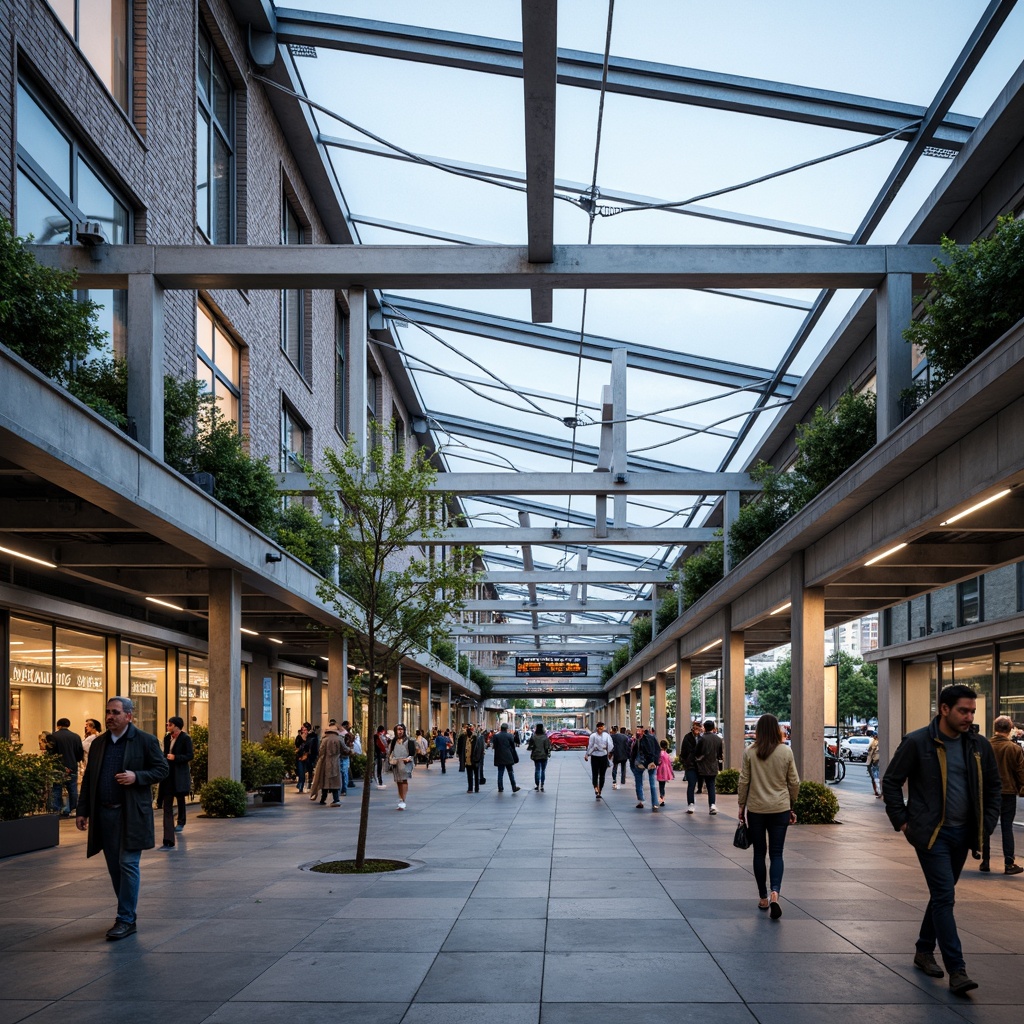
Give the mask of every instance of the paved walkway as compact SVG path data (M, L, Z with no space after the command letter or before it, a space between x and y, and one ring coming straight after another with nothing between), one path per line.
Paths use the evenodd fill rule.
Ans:
M968 998L951 997L946 984L912 970L910 959L926 891L911 848L889 828L880 804L853 778L838 787L843 825L795 827L787 839L783 918L777 923L758 911L748 855L731 847L736 798L720 797L718 816L685 814L683 783L669 783L667 814L636 810L631 786L595 801L582 755L567 751L551 762L546 794L533 792L530 765L522 764L522 792L497 794L493 767L484 793L466 796L463 774L417 769L406 813L394 810L394 788L373 792L370 854L415 860L417 871L356 878L309 873L303 865L353 854L358 791L338 810L320 807L289 789L285 807L266 808L238 821L204 820L196 805L177 851L144 853L138 935L113 944L103 941L115 904L101 856L86 861L82 837L64 821L60 849L0 861L0 1024L15 1022L309 1022L322 1018L368 1024L604 1024L627 1019L639 1024L819 1024L830 1019L878 1024L1018 1024L1024 945L1024 876L980 875L969 860L956 908L970 971L982 986Z

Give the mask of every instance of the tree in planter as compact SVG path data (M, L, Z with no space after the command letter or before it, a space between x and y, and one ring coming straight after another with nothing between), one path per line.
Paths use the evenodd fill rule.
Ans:
M724 577L724 546L722 540L709 542L701 551L685 560L682 570L682 581L683 599L685 607L690 607L705 593Z
M298 501L293 501L281 511L273 534L280 546L303 561L319 574L326 577L332 574L336 561L331 534L314 512Z
M963 249L947 237L942 237L943 261L936 260L937 270L926 278L932 297L923 318L914 322L902 334L908 342L919 346L928 360L929 374L928 394L937 390L1024 316L1024 219L1016 220L1009 215L998 219L993 235L974 241ZM924 301L928 296L919 296L916 301Z
M320 597L336 605L345 635L360 654L369 678L389 677L406 656L426 647L426 637L444 633L452 615L458 614L478 578L472 567L476 551L453 546L444 560L430 541L443 535L440 513L446 503L444 497L429 490L437 475L424 449L418 449L409 459L401 448L389 454L377 443L365 461L351 444L338 452L324 451L325 471L309 471L309 481L322 509L335 525L330 529L339 557L339 585L325 579L317 586ZM357 871L365 864L371 786L363 785L356 853ZM370 436L392 437L393 431L379 427ZM373 750L368 730L364 737L364 751ZM425 554L415 552L413 544L428 548Z

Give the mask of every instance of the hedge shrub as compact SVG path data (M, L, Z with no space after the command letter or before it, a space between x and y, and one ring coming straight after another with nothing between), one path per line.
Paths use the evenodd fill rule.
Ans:
M204 785L200 793L200 801L203 809L207 816L220 818L245 816L247 808L246 790L241 783L224 777L220 777L211 780Z
M738 791L739 773L738 769L728 768L719 772L717 777L715 786L717 794L736 794Z
M825 784L804 780L800 785L798 797L795 806L798 824L829 824L834 822L839 809L839 802L833 790Z

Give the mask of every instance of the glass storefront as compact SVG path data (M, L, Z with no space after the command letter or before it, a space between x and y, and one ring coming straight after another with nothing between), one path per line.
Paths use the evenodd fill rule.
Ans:
M1001 649L999 655L998 684L999 702L998 706L999 714L1009 716L1017 727L1024 727L1024 645Z
M121 645L121 688L135 705L133 722L139 729L163 737L167 703L167 653L165 649L142 645L135 642L123 641Z
M295 736L303 723L310 720L310 681L281 673L279 677L280 683L281 709L280 719L282 735Z
M954 683L969 686L977 692L977 708L975 716L975 723L986 737L992 734L993 710L993 650L981 652L971 652L942 658L940 662L940 674L939 689Z
M207 657L181 652L179 656L177 714L184 719L186 732L194 725L209 726L209 663Z
M937 667L934 658L925 661L904 664L904 730L908 731L926 726L934 716L936 705L935 701L936 693Z

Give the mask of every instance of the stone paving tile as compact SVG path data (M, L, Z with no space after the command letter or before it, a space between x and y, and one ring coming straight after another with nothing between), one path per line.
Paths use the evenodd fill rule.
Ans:
M710 952L758 952L807 953L817 952L834 953L853 953L862 952L856 946L821 923L807 918L792 920L784 915L782 921L772 921L767 913L759 911L752 902L746 918L734 917L723 920L708 918L692 919L692 929Z
M481 1006L476 1003L460 1003L454 1000L449 1004L415 1001L409 1007L402 1024L481 1024ZM496 1002L488 1005L484 1013L487 1024L538 1024L541 1007L541 1003L505 1002Z
M541 918L521 918L513 921L489 918L475 918L469 917L456 921L442 947L445 952L462 951L495 951L512 949L523 952L543 951L545 947L546 922Z
M589 918L596 914L600 914L610 920L621 918L646 920L666 918L675 918L681 915L679 910L668 896L657 898L646 897L632 898L603 896L599 890L595 890L591 898L551 898L548 902L548 913L551 918Z
M27 1019L36 1011L44 1009L50 1004L44 1000L22 1000L0 997L0 1024L15 1024Z
M749 1008L760 1024L820 1024L824 1021L847 1016L850 1008L848 1004L836 1004L828 1005L801 1003L776 1003L754 1002L749 1004ZM962 1024L963 1019L953 1007L944 1007L933 1004L872 1004L861 1007L862 1012L872 1020L873 1024ZM986 1019L985 1024L997 1024ZM1012 1024L1009 1019L1001 1024Z
M342 915L317 927L294 946L294 951L353 952L437 952L454 926L450 919L438 920L419 919L414 926L406 929L380 928L376 923L362 919L350 919Z
M644 1002L638 1015L638 1004L601 1001L601 1009L604 1019L615 1020L640 1017L645 1024L748 1024L756 1024L757 1020L749 1008L740 1003L717 1003L697 1002L691 999L684 1002ZM541 1006L541 1024L593 1024L593 1005L552 1002L543 1002Z
M506 984L513 981L517 998L540 1001L542 973L546 970L544 953L539 952L441 952L436 958L416 995L416 1002L451 1003L501 1003L500 994ZM500 923L492 921L492 926L500 929Z
M548 900L544 898L527 897L514 900L508 900L501 898L472 896L466 903L465 910L468 915L489 918L546 918L548 907Z
M822 923L863 951L873 954L894 953L912 957L920 925L920 915L913 921L889 921L882 923L872 921L839 919ZM1001 944L1004 938L1010 939L1017 933L1017 929L1003 929L1004 934L986 929L989 934L984 937L965 929L957 904L956 912L958 931L965 954L1016 952Z
M275 999L255 1002L237 1000L222 1004L203 1024L282 1024L283 1019L296 1019L297 1004L289 1001ZM408 1008L408 1001L398 1002L383 1002L345 1003L343 1011L339 1018L360 1024L400 1024ZM304 1007L305 1013L299 1015L304 1023L317 1020L322 1008L318 1005Z
M167 1016L167 1000L158 998L157 993L151 993L146 1000L117 1000L110 1003L77 1001L73 1006L74 1024L139 1024L143 1022L164 1020ZM198 1024L207 1020L220 1006L219 1002L193 1001L187 998L174 999L174 1020L183 1024ZM30 1016L23 1018L25 1024L66 1024L69 1014L68 1003L58 1002L46 1006Z
M619 921L610 922L607 927L593 928L584 926L576 919L551 920L547 921L546 948L548 952L567 952L604 951L617 954L630 947L631 940ZM675 919L655 920L646 920L643 927L645 936L649 936L652 946L661 951L691 952L704 950L704 945L698 937L693 927L680 917Z
M1020 1017L1020 999L1014 979L1019 977L1019 958L1013 954L965 954L968 972L972 979L979 983L979 988L966 997L953 995L949 991L947 978L937 979L928 977L912 966L912 955L883 955L876 958L894 973L904 978L925 996L957 1008L970 1004L1015 1006Z

